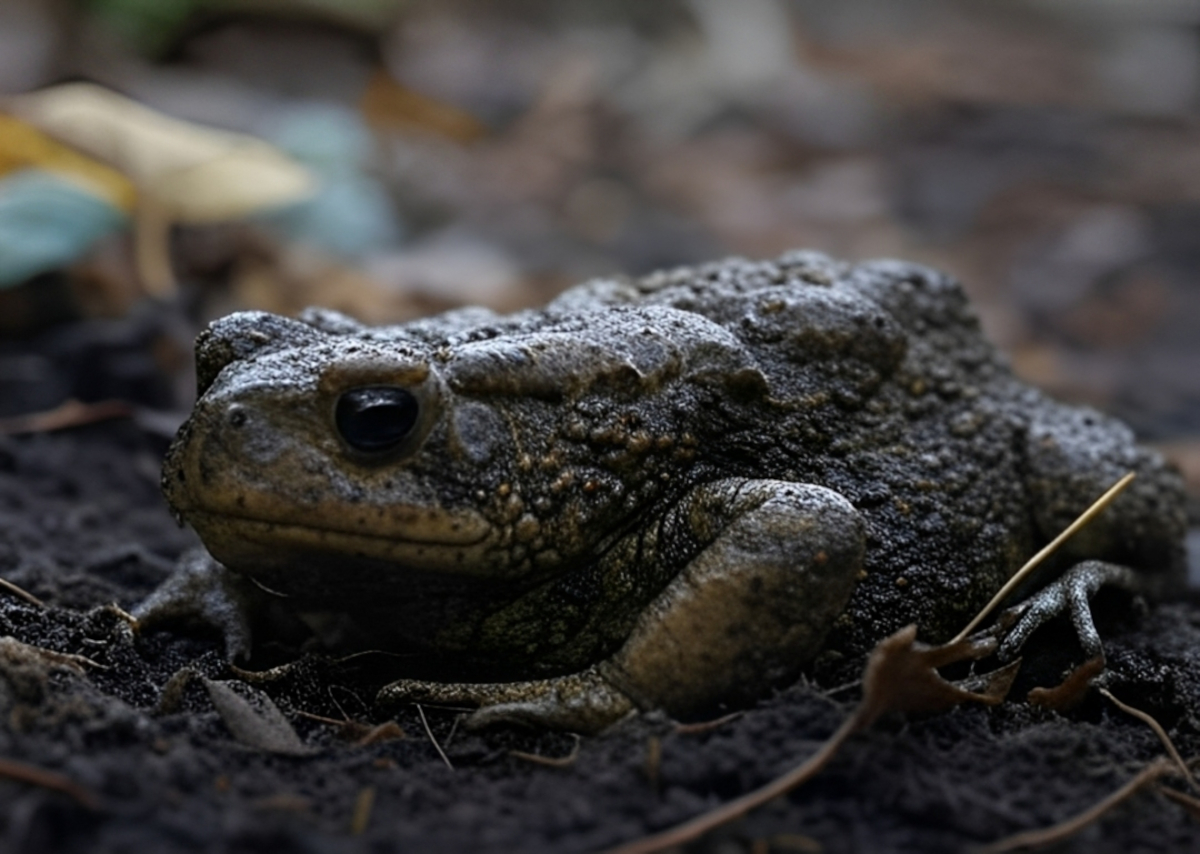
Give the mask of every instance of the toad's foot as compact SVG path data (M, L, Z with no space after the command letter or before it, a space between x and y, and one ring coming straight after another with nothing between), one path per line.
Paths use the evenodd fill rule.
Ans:
M251 630L248 615L252 611L254 599L261 595L246 579L231 572L202 549L196 549L184 554L173 574L150 595L133 609L132 614L136 619L138 629L150 629L161 624L182 624L214 629L223 637L227 658L231 661L247 657L251 649Z
M466 720L467 727L476 728L502 723L545 726L585 733L598 732L634 709L633 701L608 682L596 666L577 673L548 679L505 683L441 683L416 680L401 680L384 687L376 697L376 705L386 708L403 703L422 703L479 707Z
M1102 586L1113 586L1129 590L1136 589L1134 572L1125 566L1094 560L1077 564L1063 575L1025 601L1007 611L1001 620L1014 625L1008 631L997 652L999 659L1006 662L1014 659L1033 632L1054 617L1068 612L1087 660L1104 659L1103 644L1093 622L1089 600Z

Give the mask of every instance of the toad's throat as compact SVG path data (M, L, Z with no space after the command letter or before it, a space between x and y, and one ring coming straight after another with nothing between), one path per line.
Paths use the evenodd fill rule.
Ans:
M384 533L345 530L332 524L317 525L307 521L277 521L214 511L191 510L185 515L215 557L231 567L248 569L281 563L291 563L308 556L338 556L345 565L357 559L444 573L470 575L488 573L496 539L494 529L479 520L474 524L448 524L396 526Z

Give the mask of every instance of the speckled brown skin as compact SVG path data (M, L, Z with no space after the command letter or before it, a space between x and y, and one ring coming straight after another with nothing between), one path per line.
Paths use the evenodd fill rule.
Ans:
M733 260L632 279L601 279L568 291L544 309L503 317L473 308L391 328L366 329L339 315L312 311L299 322L261 313L239 313L213 324L197 342L201 398L165 461L164 488L175 513L195 527L219 564L161 591L139 612L147 617L216 610L236 653L250 641L227 605L275 591L331 646L379 646L413 652L413 679L388 691L390 699L430 696L492 705L494 715L595 730L630 708L660 706L678 715L756 695L813 664L861 654L882 636L914 620L930 640L955 632L1027 557L1128 469L1139 473L1134 485L1058 561L1098 558L1132 566L1159 596L1183 583L1183 486L1156 454L1137 448L1128 428L1095 412L1060 405L1015 379L986 340L957 283L926 268L886 261L849 266L814 253L792 253L772 263ZM340 438L333 415L339 395L353 387L401 385L421 402L418 422L401 446L383 455L363 455Z

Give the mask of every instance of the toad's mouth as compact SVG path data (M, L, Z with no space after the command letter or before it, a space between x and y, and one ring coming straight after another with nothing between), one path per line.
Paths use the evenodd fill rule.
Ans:
M424 571L466 575L496 575L494 564L496 532L485 520L476 516L426 515L424 524L413 524L411 520L391 526L383 533L350 530L337 526L335 519L323 524L295 520L281 521L236 515L223 512L192 510L186 516L214 557L232 568L250 568L292 563L311 557L335 558L344 566L359 560L398 565Z

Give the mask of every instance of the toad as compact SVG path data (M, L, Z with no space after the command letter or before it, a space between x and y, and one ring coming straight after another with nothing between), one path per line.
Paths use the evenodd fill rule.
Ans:
M1138 473L1132 487L1056 556L1061 578L1001 651L1006 655L1062 602L1069 606L1086 652L1100 651L1086 598L1100 583L1131 581L1160 598L1183 585L1185 516L1181 480L1120 423L1090 409L1062 405L1016 378L984 336L959 283L930 269L893 261L845 264L807 251L764 263L735 259L635 278L602 278L568 290L544 308L502 316L472 307L393 327L368 328L332 311L310 310L295 320L260 312L240 312L213 323L196 341L199 401L166 455L162 485L177 518L195 527L211 556L195 556L135 612L143 623L197 616L222 628L231 657L249 653L255 613L282 608L326 648L401 652L408 677L382 690L384 703L410 699L479 706L474 721L518 720L593 732L635 709L661 708L678 717L752 699L812 668L854 659L897 628L915 621L927 640L944 640L962 626L1020 565L1128 470Z

